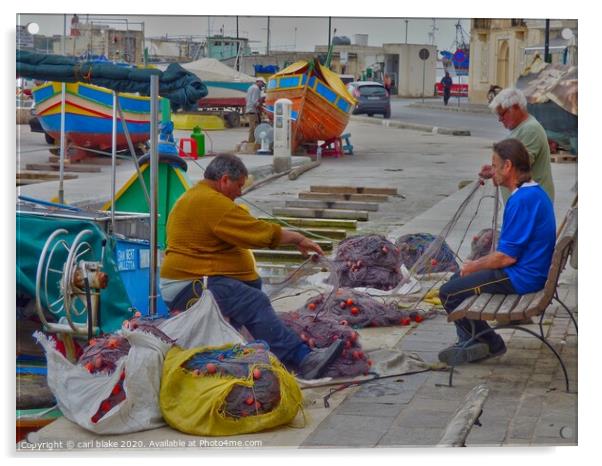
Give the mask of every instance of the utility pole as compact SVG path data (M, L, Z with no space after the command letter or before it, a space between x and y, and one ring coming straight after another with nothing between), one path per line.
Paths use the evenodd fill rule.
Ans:
M267 20L267 40L266 55L269 55L270 51L270 18L268 15Z
M237 46L237 50L236 69L238 71L240 71L240 50L239 29L239 18L240 17L236 16L236 36L237 42L236 40Z
M545 35L544 56L544 62L549 63L551 63L551 58L549 52L549 42L550 24L550 20L546 18L545 23Z
M408 42L408 24L409 20L407 18L403 21L405 21L405 44L409 43Z
M332 19L329 15L328 22L328 44L330 47L331 41L331 19Z

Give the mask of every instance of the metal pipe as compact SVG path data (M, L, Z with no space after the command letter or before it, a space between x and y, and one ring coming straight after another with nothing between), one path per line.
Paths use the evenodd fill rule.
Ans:
M66 142L65 137L65 117L66 95L66 84L63 82L61 85L62 90L61 105L61 121L60 148L60 157L59 164L60 168L59 185L59 189L58 193L59 203L64 204L64 171L65 149Z
M128 129L126 120L124 115L121 109L119 99L117 99L116 103L116 107L120 117L124 134L125 135L129 150L137 172L139 182L140 182L145 198L150 210L150 199L148 191L142 175L131 137ZM151 123L152 121L152 115L151 117Z
M544 56L544 62L549 63L551 63L551 57L549 57L549 44L550 24L550 20L546 18L545 23L545 35Z
M115 221L115 202L116 180L116 157L117 135L117 93L113 90L113 98L112 121L112 170L111 199L111 231L114 231Z
M156 283L157 253L157 208L158 174L158 93L159 83L157 74L151 77L150 95L151 99L151 126L150 149L150 184L151 188L150 199L150 247L149 300L149 315L154 316L156 313L156 305L157 291Z

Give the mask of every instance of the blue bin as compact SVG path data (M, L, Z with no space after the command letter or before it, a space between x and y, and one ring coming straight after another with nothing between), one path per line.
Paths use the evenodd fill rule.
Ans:
M142 240L122 239L116 239L115 261L122 280L129 297L132 305L145 316L149 316L149 283L150 261L150 246L149 241ZM159 294L156 307L157 315L164 315L168 314L168 308ZM157 282L157 290L159 293L159 272L156 276Z

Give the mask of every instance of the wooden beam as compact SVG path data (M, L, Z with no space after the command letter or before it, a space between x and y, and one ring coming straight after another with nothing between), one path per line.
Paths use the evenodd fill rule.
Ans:
M374 203L358 202L348 201L304 200L287 200L285 204L288 207L295 207L315 209L332 209L366 211L378 211L379 204Z
M355 211L331 209L316 209L294 208L273 208L273 214L277 216L293 216L305 218L343 219L353 219L361 221L367 221L369 216L368 211Z
M300 192L298 196L299 199L320 200L332 200L347 201L370 202L387 202L390 196L375 194L360 194L338 193L307 192Z
M270 217L261 217L258 219L272 223L282 224L281 220L291 225L304 228L308 227L327 228L338 228L348 230L355 230L357 227L357 220L333 219L322 219L302 218L282 216L278 218Z
M101 167L97 166L80 164L64 164L64 172L83 172L96 173L101 172ZM59 171L61 166L57 163L33 163L25 165L27 170L43 170L48 171L50 170Z
M398 195L397 188L386 188L364 187L335 186L334 186L310 186L310 192L335 193L360 194L369 194L392 195Z

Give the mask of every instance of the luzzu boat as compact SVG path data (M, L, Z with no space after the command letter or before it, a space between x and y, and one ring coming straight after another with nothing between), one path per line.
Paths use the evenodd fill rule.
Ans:
M281 98L286 98L292 101L292 129L293 133L291 150L295 151L298 146L305 142L326 141L340 136L344 131L356 101L349 93L338 75L319 63L318 59L311 61L299 61L270 77L267 87L266 96L266 108L272 112L276 101Z
M65 127L65 135L68 142L82 147L106 150L112 147L112 127L113 95L111 90L98 86L77 82L66 84ZM60 139L61 123L61 83L50 82L32 90L35 102L35 111L45 132L56 141ZM149 139L150 129L150 98L142 97L132 94L120 93L118 98L133 144L144 143ZM117 150L127 149L127 142L120 119L118 117L117 130Z

